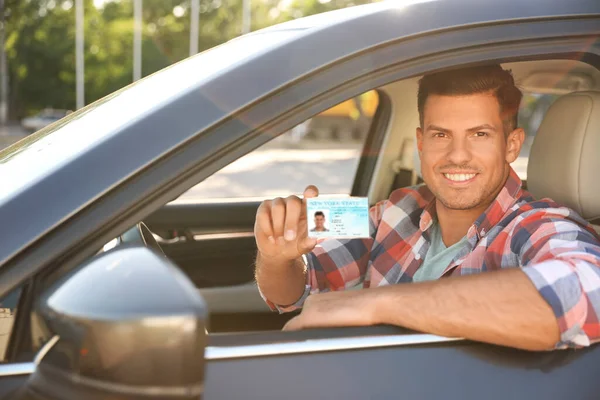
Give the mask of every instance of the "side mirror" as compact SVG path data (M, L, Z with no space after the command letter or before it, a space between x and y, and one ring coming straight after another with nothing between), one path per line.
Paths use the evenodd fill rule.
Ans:
M127 400L140 399L200 399L203 391L206 306L198 291L186 276L166 258L145 247L127 247L115 249L95 257L60 280L41 297L34 315L46 333L45 345L36 357L36 368L24 390L32 395L41 394L43 398L52 398L68 400L95 399Z

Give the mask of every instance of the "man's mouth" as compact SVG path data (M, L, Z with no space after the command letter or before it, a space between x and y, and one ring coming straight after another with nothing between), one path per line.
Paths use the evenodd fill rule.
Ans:
M468 182L472 180L476 177L477 173L443 173L442 175L448 180L452 182L459 183L464 183Z

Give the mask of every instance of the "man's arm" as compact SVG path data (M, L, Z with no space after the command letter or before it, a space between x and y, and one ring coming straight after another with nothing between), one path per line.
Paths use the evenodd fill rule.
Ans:
M477 275L447 278L438 281L412 285L408 285L404 290L390 290L395 288L383 287L376 305L380 311L375 313L380 322L404 326L408 328L449 337L462 337L483 342L531 350L546 350L553 349L560 339L558 325L551 308L542 297L521 269L511 269Z
M258 208L254 230L258 250L255 273L257 284L262 295L268 303L270 307L274 309L276 305L283 306L295 304L302 296L306 285L306 271L301 256L311 251L316 246L316 239L308 237L306 209L306 201L295 196L290 196L285 199L279 198L264 201ZM309 185L304 192L304 199L318 196L318 188Z
M257 213L255 228L255 234L258 250L255 274L260 293L271 309L282 311L291 311L301 307L305 298L310 294L342 290L356 285L363 281L366 273L369 255L381 216L387 201L381 202L370 208L370 226L371 238L361 239L326 239L320 247L316 247L316 239L308 237L306 209L305 201L293 196L284 199L268 200L262 203ZM304 193L304 198L318 196L318 190L313 186L309 186ZM304 263L302 255L307 255L308 265Z
M546 350L554 348L560 337L557 323L551 308L541 296L523 271L517 268L468 276L451 277L429 282L394 285L359 291L330 293L308 297L302 314L290 321L284 329L291 330L325 326L356 326L382 324L391 324L448 337L461 337L478 341L531 350Z
M309 298L301 315L290 321L286 329L301 329L306 327L371 325L380 323L393 324L445 336L458 337L531 350L585 346L600 340L600 241L591 229L564 217L564 211L545 210L545 214L533 213L516 226L511 238L510 248L517 249L521 267L475 275L451 277L431 282L395 285L350 293L335 293Z
M302 296L305 290L306 274L306 269L303 260L299 258L292 260L277 258L269 258L264 256L259 252L257 256L255 276L258 285L262 294L273 303L284 307L296 303Z

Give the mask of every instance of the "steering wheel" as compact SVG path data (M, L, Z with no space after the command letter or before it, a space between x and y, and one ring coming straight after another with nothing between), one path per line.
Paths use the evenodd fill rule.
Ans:
M142 222L140 222L117 238L119 244L132 244L145 246L156 251L161 255L165 256L165 254L152 233L146 225Z
M160 246L152 233L146 225L142 222L140 222L117 238L117 245L123 244L127 244L142 245L152 249L156 251L162 255L166 257L165 253ZM204 332L208 335L209 333L206 327Z

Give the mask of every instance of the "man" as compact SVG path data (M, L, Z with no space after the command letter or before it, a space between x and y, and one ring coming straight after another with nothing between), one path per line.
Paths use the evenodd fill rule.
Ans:
M323 212L321 211L316 211L314 215L314 221L315 227L310 231L313 232L328 232L329 230L325 228L324 223L325 225L325 216Z
M370 210L371 238L363 240L325 240L317 247L315 239L307 237L305 202L295 196L263 202L257 213L255 231L258 248L256 278L262 294L272 308L287 311L303 307L301 314L288 322L285 329L291 330L315 327L391 324L449 337L461 337L484 342L532 350L585 346L600 339L600 241L588 224L573 211L547 199L536 201L521 186L521 182L509 165L518 157L525 134L516 124L521 95L510 73L496 65L435 73L425 77L419 82L418 105L420 125L416 133L422 173L426 186L398 190ZM305 198L318 196L317 187L309 186L304 193ZM369 290L340 291L361 283Z

